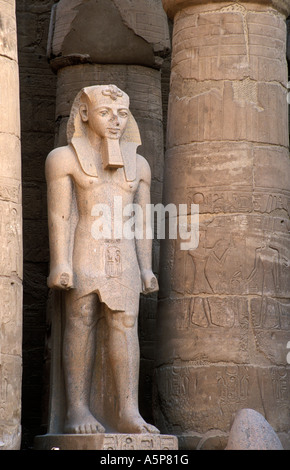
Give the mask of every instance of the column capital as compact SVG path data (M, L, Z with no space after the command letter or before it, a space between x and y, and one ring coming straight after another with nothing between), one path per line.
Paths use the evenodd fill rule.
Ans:
M56 70L65 66L87 63L99 64L127 64L142 65L156 68L160 68L163 59L170 50L170 38L167 18L160 0L97 0L61 0L52 7L50 28L47 52L52 68Z
M211 4L213 7L218 8L218 4L229 6L229 3L222 0L162 0L163 5L164 9L169 17L173 19L176 14L177 13L185 8L192 6L197 6L201 5L205 6L205 4ZM259 4L263 6L273 8L287 17L290 13L290 0L244 0L242 1L231 1L232 5L237 5L241 4L247 7L247 4Z

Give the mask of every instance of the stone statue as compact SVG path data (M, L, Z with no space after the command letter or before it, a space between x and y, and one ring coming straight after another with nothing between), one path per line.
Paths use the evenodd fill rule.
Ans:
M129 96L113 85L85 87L77 96L73 104L67 130L68 145L55 149L48 155L46 163L46 175L48 190L48 213L50 248L50 273L48 279L48 287L63 291L64 309L64 325L62 344L62 361L66 407L63 430L67 434L92 434L105 432L106 426L92 410L99 398L92 389L95 377L94 367L101 365L95 364L96 351L99 346L96 340L100 318L104 320L106 339L107 363L114 387L114 404L116 411L115 431L119 433L160 433L155 427L145 422L140 415L138 405L139 349L137 326L140 293L158 291L158 282L152 271L151 262L152 238L124 237L120 229L129 219L123 209L134 203L144 209L150 202L151 173L147 161L135 152L141 142L137 125L129 109ZM116 208L115 200L119 205L119 211L104 218L105 212Z

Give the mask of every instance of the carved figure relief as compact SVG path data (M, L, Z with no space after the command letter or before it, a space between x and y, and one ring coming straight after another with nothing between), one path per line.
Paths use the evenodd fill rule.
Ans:
M20 216L16 207L10 203L4 203L0 208L0 218L1 222L0 235L2 242L3 249L1 253L0 262L0 267L2 274L13 274L22 277L22 268L21 257L22 249L20 221Z

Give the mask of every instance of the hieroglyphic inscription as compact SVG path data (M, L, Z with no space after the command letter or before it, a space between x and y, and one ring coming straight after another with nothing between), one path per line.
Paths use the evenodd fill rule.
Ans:
M21 394L21 390L15 388L15 377L18 377L19 373L21 377L21 362L19 358L14 357L7 355L3 355L2 362L0 366L0 421L3 422L8 421L12 424L13 420L16 424L17 419L20 418L20 408L18 404ZM1 434L0 439L1 441Z
M21 188L20 183L15 181L16 182L10 181L12 182L7 181L7 179L0 178L0 200L13 202L17 204L21 202L20 200L21 194Z
M166 393L173 398L180 399L184 396L188 396L189 392L189 377L186 368L180 368L174 367L167 371L168 375L165 384L166 389Z
M13 17L12 19L9 11L11 7L8 1L8 5L3 5L4 10L1 11L0 32L0 56L10 57L8 58L16 59L16 52L17 48L15 28L15 23ZM7 12L5 11L7 7Z
M115 278L120 277L122 273L122 269L121 252L120 248L115 246L110 246L106 248L105 261L105 265L106 275L109 277Z
M188 208L190 208L191 204L199 204L200 213L216 213L223 212L227 213L238 212L251 212L253 209L253 197L249 187L248 191L244 188L230 189L226 191L217 188L213 191L206 189L199 188L198 191L193 188L188 188L187 199Z
M21 283L8 277L2 277L0 280L0 299L1 297L0 316L1 320L0 325L0 354L11 354L20 355L22 346L14 341L13 340L15 336L22 338L21 316L22 294L22 287Z
M227 404L230 402L240 403L242 401L247 399L248 395L248 391L249 377L248 372L246 367L243 368L235 366L232 367L228 366L221 372L217 372L217 381L219 393L220 401L221 405L223 404Z
M7 375L4 364L1 363L0 366L0 418L1 420L5 419L5 409L7 401L7 390L8 386L7 379Z
M289 377L286 370L284 369L280 369L276 368L278 369L272 369L271 374L273 391L273 395L276 401L282 403L287 403L287 402L289 395Z
M177 449L177 440L174 436L160 435L156 435L152 436L148 435L135 435L109 434L104 436L104 440L103 449L106 450L173 450Z
M0 274L5 275L14 274L22 278L22 260L21 223L21 214L19 210L19 207L11 203L3 203L0 206L0 237L2 249L0 255Z
M286 191L277 192L270 188L267 190L266 188L252 191L250 187L248 190L244 188L228 189L228 190L216 188L214 191L207 189L200 188L197 190L194 188L188 188L187 197L188 210L190 210L191 204L199 204L199 209L200 213L217 213L222 212L226 213L249 212L271 213L278 210L283 210L288 215L290 215L290 194Z

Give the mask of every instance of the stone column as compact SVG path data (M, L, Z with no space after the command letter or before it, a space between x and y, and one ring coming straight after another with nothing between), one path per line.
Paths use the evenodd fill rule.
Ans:
M287 343L290 338L289 262L290 167L288 145L286 36L285 19L290 10L290 1L255 1L234 2L186 0L163 0L165 11L174 21L172 66L167 145L164 182L164 203L188 204L188 215L192 204L198 204L200 212L199 246L195 250L181 251L180 240L168 240L161 248L159 331L156 376L156 424L163 431L179 435L181 447L203 449L224 448L235 413L241 408L253 408L264 416L278 433L285 448L290 448L290 367L287 363Z
M51 66L57 75L56 120L56 146L66 145L66 127L72 103L78 92L85 86L105 84L115 84L130 96L130 108L138 124L143 145L137 151L149 161L152 174L151 195L152 205L162 202L164 145L162 105L161 78L162 59L168 55L170 47L168 21L160 0L60 0L52 10L51 23L48 45L48 54ZM152 400L152 373L154 361L155 330L155 321L157 306L157 294L142 298L139 325L141 346L141 362L140 381L142 393L141 411L150 420ZM153 270L158 275L159 263L159 241L154 239L153 248Z
M19 97L19 84L16 29L15 6L15 0L1 1L0 60L0 81L1 85L0 102L0 112L1 116L0 127L0 237L1 241L0 264L0 450L16 450L20 449L21 433L21 390L22 368L22 240L21 177L20 128Z

